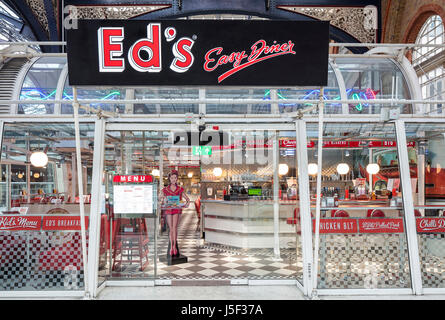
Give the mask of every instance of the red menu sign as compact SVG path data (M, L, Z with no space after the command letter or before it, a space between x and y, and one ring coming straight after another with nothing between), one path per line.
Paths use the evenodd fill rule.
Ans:
M40 230L41 226L41 216L0 216L0 231L10 230L10 231L33 230Z
M357 223L356 219L347 219L341 218L343 219L320 219L320 227L319 232L320 234L337 233L343 234L346 233L357 233ZM313 230L315 230L315 220L313 220Z
M150 175L115 175L113 178L113 182L116 183L149 183L153 181L153 177Z
M379 218L377 219L359 219L359 232L362 233L404 233L403 222L403 218L387 219Z
M417 232L422 233L445 233L445 218L425 218L421 217L423 218L416 218L416 226Z
M63 216L43 216L42 230L62 231L68 231L81 230L81 224L80 217L70 216L69 217ZM88 229L89 218L85 216L85 228Z

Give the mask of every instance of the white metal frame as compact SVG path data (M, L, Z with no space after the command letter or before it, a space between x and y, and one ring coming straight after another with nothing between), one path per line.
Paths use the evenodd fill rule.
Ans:
M318 294L352 295L357 294L404 294L445 293L445 289L422 288L417 240L407 154L405 130L405 121L414 122L429 122L445 123L445 119L422 115L428 108L421 109L419 114L411 115L401 115L399 120L395 121L403 193L412 283L413 289L355 289L336 290L316 288L316 275L314 271L312 251L312 231L309 202L309 184L307 170L306 122L380 122L379 115L347 115L346 113L339 115L303 115L302 120L294 120L302 114L283 114L223 115L219 114L205 115L205 122L219 124L222 129L239 128L240 123L248 124L254 129L297 130L297 151L300 192L300 199L307 200L300 204L302 227L303 259L303 286L297 280L297 285L308 297L315 289ZM92 201L90 233L90 249L85 271L85 291L0 292L0 297L64 297L93 297L106 285L129 285L127 281L109 281L97 287L98 241L100 226L100 193L101 169L103 165L103 140L105 130L121 130L131 125L131 130L156 130L165 131L182 128L186 129L191 128L182 115L163 114L159 115L133 115L124 114L106 120L95 120L95 142L94 161L96 166L92 173L95 180L92 192ZM82 104L101 103L115 104L117 101L105 101L97 99L71 100L63 100L62 94L67 74L66 65L59 77L55 100L38 102L42 104L55 104L55 115L22 115L12 114L1 119L0 126L5 123L23 121L36 123L52 121L56 122L73 123L72 115L60 115L62 103L70 104L78 102ZM139 100L131 99L119 100L120 104L148 103L161 104L202 104L200 110L204 111L206 103L221 104L268 104L277 105L283 101L274 96L271 100L251 99L206 99L201 92L198 99L149 99ZM428 105L441 103L445 105L445 100L423 100L415 89L413 99L348 100L345 94L345 88L342 84L339 70L330 62L336 75L341 92L341 100L325 100L322 104L342 104L343 112L349 103L360 103L389 105L396 104L411 104ZM35 104L35 100L19 100L20 89L27 73L39 56L57 56L66 57L65 53L58 54L29 52L21 54L1 54L5 57L22 57L34 58L21 70L12 100L0 101L1 104L10 104L16 110L18 104ZM330 47L373 47L403 49L417 47L445 47L445 45L393 44L383 44L331 43ZM340 57L395 58L402 57L391 50L376 49L364 55L346 54L329 55L331 58ZM13 42L9 44L28 46L33 45L65 45L65 42ZM131 281L131 285L169 285L168 281L152 281ZM402 72L408 70L407 74L410 81L417 80L410 71L413 67L402 58ZM77 125L82 122L92 122L97 116L83 115L79 116L75 115ZM287 99L287 103L319 103L319 100ZM194 121L199 116L193 115ZM85 236L84 225L82 231ZM319 155L321 160L322 150Z

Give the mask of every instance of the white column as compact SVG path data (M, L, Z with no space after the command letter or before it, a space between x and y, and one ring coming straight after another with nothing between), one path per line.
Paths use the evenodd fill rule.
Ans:
M104 147L103 148L105 128L105 120L96 120L95 125L94 141L93 166L91 192L90 223L89 231L88 270L88 287L90 288L92 298L96 297L98 284L98 271L100 248L101 212L103 197L102 191L103 177Z
M278 173L279 167L279 155L278 134L275 130L273 140L273 173L274 171L273 178L273 189L274 201L273 205L274 215L274 260L281 260L280 254L279 235L279 171Z
M313 266L312 281L313 285L312 292L312 297L316 297L318 270L319 248L319 236L320 216L321 198L320 200L321 188L322 157L323 133L323 128L324 106L323 97L324 89L323 86L320 90L319 103L318 114L319 112L318 131L318 147L317 151L318 159L317 186L316 184L316 217L315 230L314 251L313 260L314 258Z
M395 123L400 170L400 176L403 193L402 194L405 217L406 234L408 245L410 269L414 294L419 295L423 293L420 264L418 243L417 238L416 223L414 214L412 190L407 148L405 125L404 120L396 120Z
M78 113L79 105L77 101L77 88L73 86L73 101L74 119L75 129L76 151L77 160L76 163L77 178L77 182L79 193L80 222L81 224L81 240L82 252L84 271L84 284L85 298L89 298L90 294L88 284L88 263L86 243L86 237L85 216L84 209L83 188L83 184L81 156L80 139L80 133ZM76 180L73 175L72 182Z
M296 140L297 144L296 147L298 176L299 202L301 229L301 237L303 260L303 279L304 295L309 296L312 291L312 284L310 280L311 278L313 264L312 245L312 221L310 211L310 191L309 186L308 163L307 144L306 123L302 120L296 120Z

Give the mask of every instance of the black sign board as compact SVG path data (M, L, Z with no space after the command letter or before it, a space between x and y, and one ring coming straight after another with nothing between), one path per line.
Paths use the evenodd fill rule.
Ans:
M253 21L233 20L161 20L157 21L131 20L79 20L77 29L68 29L67 40L67 50L70 85L89 86L140 86L155 85L182 86L186 85L229 86L327 86L329 34L329 23L318 21L269 21L257 20Z

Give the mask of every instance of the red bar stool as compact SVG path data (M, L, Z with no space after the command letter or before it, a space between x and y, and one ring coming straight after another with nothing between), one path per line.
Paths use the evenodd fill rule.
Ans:
M148 246L149 240L147 227L144 218L134 218L130 219L126 218L116 218L115 230L113 244L114 245L112 270L124 263L132 264L134 262L140 264L140 271L143 271L149 263L148 252L149 254L149 248ZM133 255L134 251L138 254Z
M339 217L348 218L349 216L348 212L344 210L337 210L334 214L333 218L334 217Z
M385 213L381 210L379 209L375 209L370 212L369 211L368 209L367 217L374 217L383 218L385 217Z

